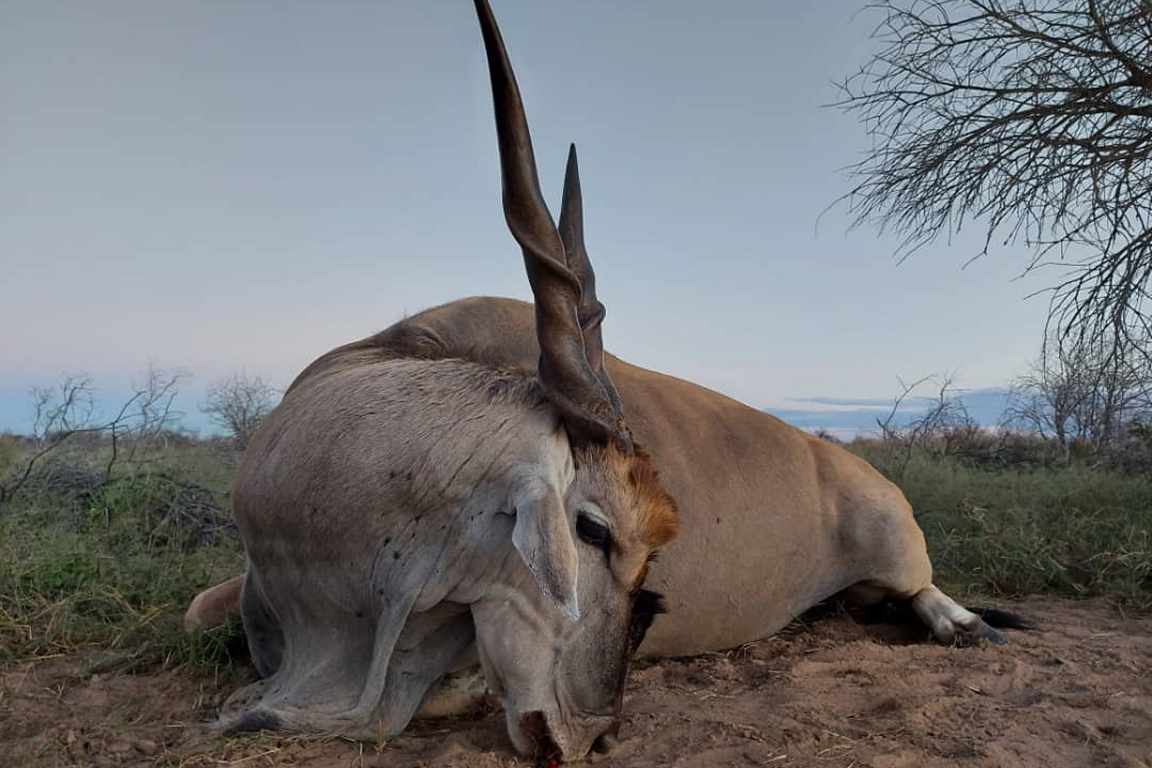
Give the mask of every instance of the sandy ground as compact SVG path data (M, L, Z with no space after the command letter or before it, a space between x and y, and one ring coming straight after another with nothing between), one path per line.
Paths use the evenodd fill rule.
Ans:
M780 635L727 653L637 666L630 678L620 745L612 755L591 760L602 766L816 766L832 768L930 768L936 766L1077 768L1152 765L1152 618L1125 618L1101 603L1037 600L1011 607L1043 624L1035 632L1011 631L1006 647L951 648L924 641L924 632L857 623L842 614L795 626ZM5 671L0 679L0 766L168 765L186 768L286 765L324 768L370 766L527 766L511 754L499 714L413 725L405 735L379 747L336 740L321 742L259 736L223 740L210 734L205 723L238 681L192 678L178 670L142 675L85 672L81 659L62 658L27 662Z

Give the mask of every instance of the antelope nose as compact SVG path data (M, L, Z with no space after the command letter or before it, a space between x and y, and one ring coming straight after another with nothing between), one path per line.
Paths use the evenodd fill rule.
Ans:
M599 754L608 755L615 749L618 744L618 735L619 725L618 722L612 725L610 729L599 736L595 739L592 745L592 751Z
M538 710L523 714L520 721L521 731L528 739L532 745L535 759L546 764L559 761L562 756L562 752L556 744L552 736L550 727L544 714Z

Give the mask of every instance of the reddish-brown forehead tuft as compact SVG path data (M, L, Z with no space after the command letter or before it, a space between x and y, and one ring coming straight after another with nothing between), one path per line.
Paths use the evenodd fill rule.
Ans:
M642 446L636 445L634 455L619 454L620 459L628 462L627 479L637 497L639 514L638 527L641 539L652 549L658 548L672 541L678 533L678 519L676 502L660 483L659 474L651 456Z

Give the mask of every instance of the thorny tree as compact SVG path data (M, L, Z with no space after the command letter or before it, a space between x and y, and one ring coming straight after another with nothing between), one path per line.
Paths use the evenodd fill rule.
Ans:
M95 404L95 386L88 375L67 374L53 387L36 387L31 392L33 403L33 428L30 437L32 450L0 478L0 502L12 496L29 480L38 463L85 437L107 440L109 449L104 471L104 482L110 480L117 463L134 464L140 452L165 439L178 424L183 414L173 409L181 382L189 375L182 370L167 371L150 364L129 398L109 417L99 415Z
M909 383L898 377L902 392L894 398L892 408L886 417L876 419L882 442L888 453L888 462L897 480L902 479L916 449L943 456L955 454L963 445L970 444L981 429L968 412L954 384L954 374L926 376ZM914 418L901 422L902 411L914 399L924 404L923 411ZM930 398L919 397L914 394L925 384L936 387L936 395Z
M281 392L259 377L250 378L242 372L213 383L206 389L206 397L201 409L213 423L227 431L233 438L240 449L245 449L255 429L263 419L275 407Z
M1009 425L1056 441L1067 459L1073 446L1078 445L1094 452L1119 446L1152 417L1152 361L1145 355L1123 354L1131 350L1109 343L1096 334L1066 338L1050 334L1039 357L1028 372L1014 384L1006 417Z
M1052 319L1066 336L1098 332L1105 341L1132 344L1147 354L1152 320L1148 312L1152 254L1152 0L882 0L867 6L883 18L873 33L883 49L843 85L840 107L861 117L873 142L867 157L848 171L856 185L845 197L856 224L871 223L902 236L902 256L957 229L968 219L978 219L986 232L982 255L994 244L1024 243L1033 251L1027 270L1058 261L1067 267L1052 295Z

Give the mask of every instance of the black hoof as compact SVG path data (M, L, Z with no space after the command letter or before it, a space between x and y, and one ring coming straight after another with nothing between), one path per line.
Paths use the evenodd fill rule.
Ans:
M275 715L264 710L253 710L244 714L229 730L239 732L276 731L280 729L280 721Z
M978 625L968 628L964 628L964 631L956 635L956 640L957 644L968 646L976 645L983 641L993 645L1004 645L1008 643L1003 636L995 629L981 621Z

